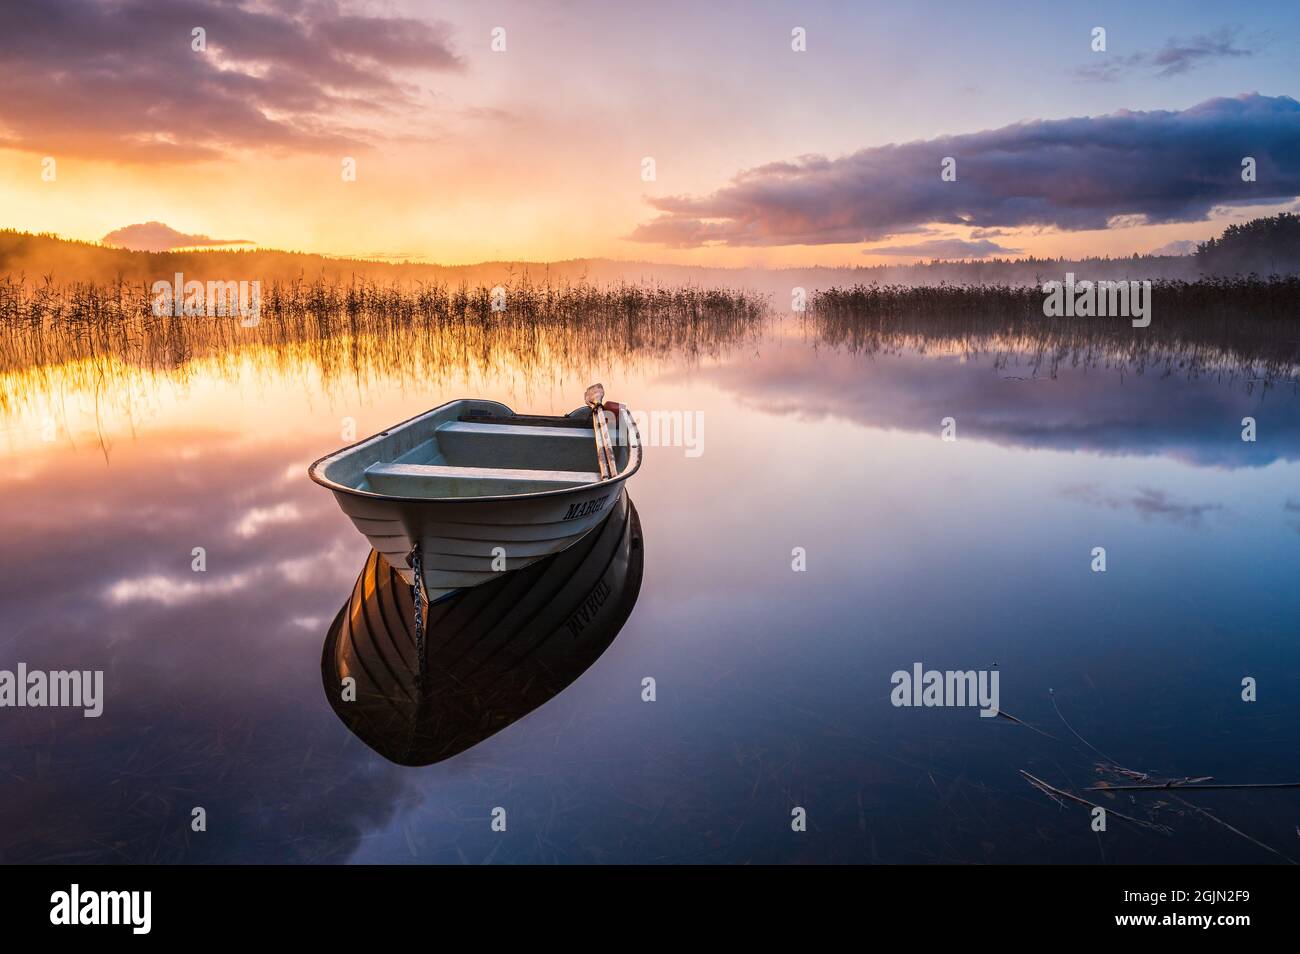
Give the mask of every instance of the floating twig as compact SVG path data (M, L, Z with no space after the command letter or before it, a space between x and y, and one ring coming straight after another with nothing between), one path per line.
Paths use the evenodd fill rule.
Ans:
M1015 717L1004 711L998 710L998 717L1004 718L1016 724L1029 729L1054 741L1061 741L1048 733Z
M1291 864L1297 863L1286 855L1236 828L1204 809L1197 806L1176 795L1170 794L1173 799L1213 821L1259 847L1282 858Z
M1020 774L1026 778L1034 787L1057 800L1064 799L1093 808L1100 808L1108 814L1117 817L1144 828L1150 829L1167 835L1172 833L1172 829L1166 826L1125 815L1115 810L1106 808L1072 793L1059 789L1021 769Z
M1150 791L1154 790L1165 791L1176 788L1186 791L1226 790L1245 789L1271 789L1300 788L1300 782L1264 783L1227 783L1199 784L1202 779L1186 779L1182 780L1169 780L1161 784L1137 785L1112 785L1105 782L1089 787L1089 791ZM1207 775L1204 779L1212 778Z
M1049 694L1055 711L1062 722L1071 733L1090 750L1124 774L1134 778L1147 779L1149 775L1123 767L1115 760L1099 750L1080 735L1065 718L1060 710L1055 697L1054 690L1049 688Z

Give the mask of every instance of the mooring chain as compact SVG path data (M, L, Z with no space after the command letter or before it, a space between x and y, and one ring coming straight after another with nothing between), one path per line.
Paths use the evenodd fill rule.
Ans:
M418 541L412 549L411 558L411 563L413 571L412 594L414 609L414 621L417 657L417 679L422 680L425 667L425 643L423 627L423 588L422 565L420 547Z

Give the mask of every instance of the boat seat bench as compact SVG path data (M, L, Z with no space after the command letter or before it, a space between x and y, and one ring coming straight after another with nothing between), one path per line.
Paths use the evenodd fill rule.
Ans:
M458 421L462 423L473 423L482 425L505 426L558 427L592 430L592 423L589 418L559 417L532 415L515 415L507 416L483 413L460 414Z
M495 468L574 472L585 472L596 467L596 452L593 432L590 426L583 428L493 424L457 421L441 424L434 433L438 455L436 459L414 460L410 462L472 466L489 462Z
M542 426L523 424L503 424L468 421L447 422L438 427L436 433L441 437L448 434L459 435L475 435L494 438L507 437L532 437L556 440L585 440L589 442L593 440L593 432L590 425L576 427L568 426Z
M599 481L597 472L475 467L405 463L377 463L365 469L366 477L373 491L394 496L433 498L491 496L538 492L578 486Z

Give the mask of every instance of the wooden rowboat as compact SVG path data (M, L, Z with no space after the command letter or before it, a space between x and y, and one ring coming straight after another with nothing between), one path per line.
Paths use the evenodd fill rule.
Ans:
M569 547L604 520L618 500L626 480L640 468L642 452L632 419L620 405L605 402L599 384L588 390L588 405L562 417L518 415L500 402L458 399L317 460L310 468L311 479L332 491L341 509L405 582L414 583L414 564L419 560L425 599L431 603L460 589L477 586Z

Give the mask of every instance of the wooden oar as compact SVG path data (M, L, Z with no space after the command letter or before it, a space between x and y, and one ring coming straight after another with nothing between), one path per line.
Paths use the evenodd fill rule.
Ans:
M606 410L602 405L596 416L601 437L603 450L607 460L609 478L617 477L618 469L612 442L607 423Z
M598 383L589 387L584 394L584 402L592 409L594 430L601 480L607 480L617 475L618 470L611 444L612 444L604 411L604 390L602 384Z

